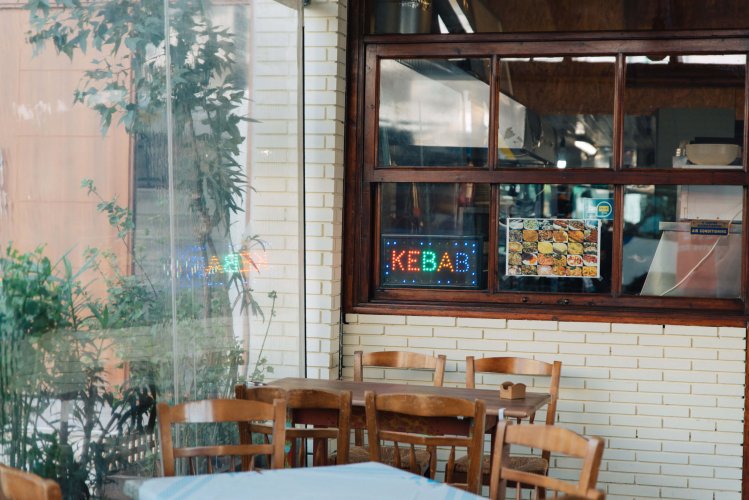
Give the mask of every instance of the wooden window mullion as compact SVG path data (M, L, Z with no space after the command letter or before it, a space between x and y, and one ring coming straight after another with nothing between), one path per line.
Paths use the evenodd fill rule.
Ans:
M500 66L500 58L493 54L491 62L490 99L490 110L488 146L488 169L493 170L498 167L498 141L499 119Z
M490 294L494 294L498 289L498 274L499 270L498 266L499 232L499 206L500 188L499 184L492 184L491 187L489 226L488 257L487 271L488 273L487 286Z
M745 180L743 195L744 202L742 216L742 237L741 282L741 298L744 303L744 309L745 315L749 315L749 263L747 256L749 253L749 188ZM746 54L745 69L744 110L743 114L744 122L742 163L744 172L749 176L749 143L749 53Z

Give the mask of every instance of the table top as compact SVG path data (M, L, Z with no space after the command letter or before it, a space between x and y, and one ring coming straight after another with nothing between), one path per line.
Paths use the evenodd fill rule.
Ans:
M379 500L383 499L404 500L432 499L471 500L480 498L472 494L412 473L374 462L350 465L272 470L257 472L246 472L148 479L137 490L137 500L164 500L173 499L188 500L235 499L273 499L320 500L349 500L353 498L364 500Z
M283 378L268 384L273 386L290 389L350 390L352 394L352 406L364 407L364 392L370 390L380 394L392 394L399 393L422 394L454 397L472 400L481 399L485 401L487 415L498 416L502 410L505 418L527 418L548 403L551 398L550 394L527 392L525 398L512 400L499 398L499 390L474 389L450 387L441 387L380 382L365 382L295 378Z

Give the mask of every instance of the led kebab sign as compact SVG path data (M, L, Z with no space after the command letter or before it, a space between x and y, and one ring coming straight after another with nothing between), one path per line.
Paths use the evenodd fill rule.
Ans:
M381 272L381 286L386 287L422 287L445 288L478 288L480 281L482 246L481 238L459 237L382 235Z

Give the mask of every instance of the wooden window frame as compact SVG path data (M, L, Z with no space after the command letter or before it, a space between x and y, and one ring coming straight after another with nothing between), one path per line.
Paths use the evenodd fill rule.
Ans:
M604 294L561 294L534 292L498 291L495 287L497 272L496 240L498 212L496 191L500 183L568 184L605 184L614 186L615 214L622 213L625 186L633 184L694 185L743 185L743 228L749 225L749 70L745 79L743 157L741 170L679 170L623 167L623 106L627 55L717 54L722 53L745 54L749 63L749 30L674 32L634 32L442 35L363 35L364 17L361 2L353 2L351 6L347 77L346 176L343 303L345 312L378 314L437 315L579 321L614 321L732 326L745 326L749 316L749 250L749 231L742 231L741 297L736 299L684 298L621 295L623 238L622 219L614 218L612 292ZM499 57L580 56L616 56L614 91L614 166L609 169L558 169L521 167L499 168L496 159L498 81L491 81L489 164L487 168L380 167L376 166L378 61L383 58L491 57L495 68ZM473 182L491 185L489 279L487 290L442 290L391 288L378 288L379 184L391 182Z

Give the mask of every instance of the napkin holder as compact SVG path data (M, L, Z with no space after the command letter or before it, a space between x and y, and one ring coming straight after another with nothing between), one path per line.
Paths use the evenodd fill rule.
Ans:
M525 398L526 390L526 385L521 383L515 384L508 381L504 382L500 385L500 399L521 399Z

